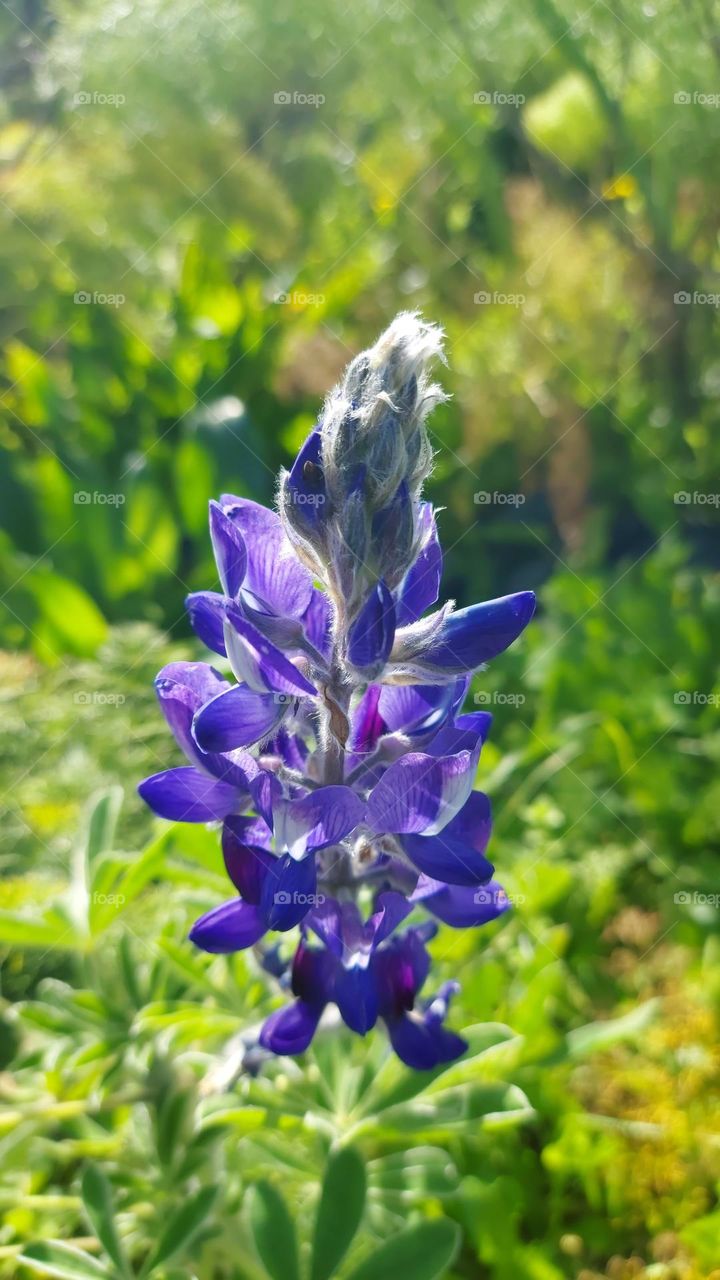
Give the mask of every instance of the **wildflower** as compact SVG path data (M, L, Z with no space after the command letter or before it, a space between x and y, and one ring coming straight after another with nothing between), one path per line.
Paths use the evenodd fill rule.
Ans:
M412 1068L426 1069L460 1056L465 1042L444 1025L456 983L446 983L429 1003L419 1000L430 966L427 944L440 921L455 928L477 927L501 916L510 907L486 855L491 829L490 803L472 784L492 718L487 712L461 712L471 673L513 643L533 616L534 596L526 591L456 611L451 601L438 607L443 563L435 513L421 495L432 459L426 416L445 395L430 379L430 364L442 354L441 331L405 313L350 366L280 485L279 514L232 494L210 503L210 532L221 590L193 593L186 603L198 637L229 665L235 684L204 663L174 663L161 672L155 684L167 722L190 763L155 775L140 784L140 794L159 816L173 820L222 822L222 856L236 895L198 919L189 935L196 945L211 953L227 953L256 945L268 932L301 928L290 981L296 1001L272 1014L261 1032L261 1045L277 1053L294 1054L306 1050L328 1005L335 1004L346 1026L364 1036L381 1019L397 1054ZM270 948L263 967L286 983L285 962ZM397 932L409 916L427 917ZM364 920L359 903L370 903Z

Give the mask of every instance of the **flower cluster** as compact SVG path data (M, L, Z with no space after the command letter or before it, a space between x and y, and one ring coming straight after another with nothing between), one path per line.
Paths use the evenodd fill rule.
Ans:
M438 602L442 564L435 514L420 492L433 460L425 419L443 393L427 379L429 364L441 353L441 332L415 315L402 314L371 349L354 359L280 486L279 515L245 498L226 495L210 505L210 532L222 591L194 593L187 602L195 633L230 666L233 684L204 662L172 663L157 676L156 690L168 724L190 764L154 775L140 784L140 794L158 816L176 821L221 822L224 863L236 894L195 922L190 939L208 953L228 953L259 944L268 932L299 928L300 938L289 975L274 948L259 947L265 966L291 987L295 1001L271 1015L261 1031L260 1045L277 1054L299 1054L308 1047L326 1006L333 1003L347 1026L363 1036L382 1018L397 1055L412 1068L427 1069L460 1056L465 1042L443 1024L455 984L449 982L425 1004L418 1000L429 971L428 943L440 922L459 928L478 926L499 916L509 906L485 853L491 829L490 802L472 787L491 715L461 712L471 673L515 641L534 613L534 595L526 591L459 610Z

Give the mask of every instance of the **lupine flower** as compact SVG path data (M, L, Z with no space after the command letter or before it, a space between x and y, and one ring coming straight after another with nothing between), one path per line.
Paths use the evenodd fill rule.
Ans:
M296 1001L270 1015L259 1038L263 1049L294 1055L307 1049L327 1007L334 1003L348 1028L364 1036L381 1020L399 1057L412 1068L428 1069L460 1056L465 1042L444 1025L455 983L448 983L425 1005L418 1002L431 965L426 945L441 922L455 928L478 927L502 915L510 906L486 855L491 828L490 801L472 787L491 719L487 712L461 712L471 674L515 641L533 615L534 596L526 591L456 611L451 601L438 607L443 563L435 514L421 492L433 459L425 420L444 393L428 377L432 359L442 354L441 331L408 313L398 317L374 347L355 358L280 485L279 514L230 494L210 504L210 532L221 590L195 593L186 601L196 634L229 668L234 684L205 663L173 663L161 672L155 684L163 713L190 765L169 769L142 782L139 792L160 818L222 823L222 854L235 895L198 919L189 937L210 954L256 947L268 933L301 929L290 978ZM286 963L274 943L259 952L265 971L286 983Z

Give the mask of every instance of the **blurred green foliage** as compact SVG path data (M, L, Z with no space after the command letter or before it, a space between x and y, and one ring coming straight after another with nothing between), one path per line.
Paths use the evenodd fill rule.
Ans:
M2 1004L0 1169L0 1276L140 1276L237 1280L447 1276L455 1280L706 1280L720 1276L717 854L720 842L718 443L718 11L712 0L573 6L566 0L333 4L196 3L11 0L0 6L0 626L5 818L0 828ZM481 935L441 933L434 944L437 965L463 981L455 1025L471 1028L469 1058L429 1082L388 1061L382 1037L322 1039L304 1064L239 1074L241 1032L266 1015L273 1000L252 956L207 958L184 943L189 922L225 892L215 833L155 825L134 797L135 780L172 759L150 684L162 662L196 652L182 614L185 591L212 585L206 500L225 489L271 503L277 469L292 456L343 364L404 306L446 325L451 399L432 419L438 463L431 489L447 550L445 592L462 602L538 585L542 612L524 640L474 682L474 697L496 714L479 781L495 801L494 858L517 910Z

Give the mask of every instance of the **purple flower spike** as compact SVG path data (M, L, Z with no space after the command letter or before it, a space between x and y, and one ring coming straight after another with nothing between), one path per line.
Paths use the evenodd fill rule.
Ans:
M435 512L421 494L434 457L426 422L432 407L446 397L431 375L433 361L442 357L442 332L413 313L402 313L372 347L354 358L278 487L278 513L230 493L210 503L210 534L221 590L193 592L186 601L194 634L222 661L222 673L204 662L172 662L159 673L155 689L168 726L186 762L142 781L138 792L156 815L170 821L222 823L222 852L232 896L207 910L191 927L190 942L210 954L223 955L253 947L270 931L299 934L291 970L292 1002L270 1014L259 1035L259 1046L278 1055L299 1055L308 1049L329 1005L350 1032L364 1037L383 1024L394 1052L413 1070L435 1071L464 1052L466 1042L446 1024L456 982L445 982L429 1002L421 995L430 971L429 941L440 928L479 928L505 915L510 906L487 855L491 831L490 800L472 787L492 717L485 711L462 712L472 673L515 641L532 617L535 600L530 590L460 609L439 600L443 561ZM259 960L263 973L286 991L290 974L289 948L266 939Z

